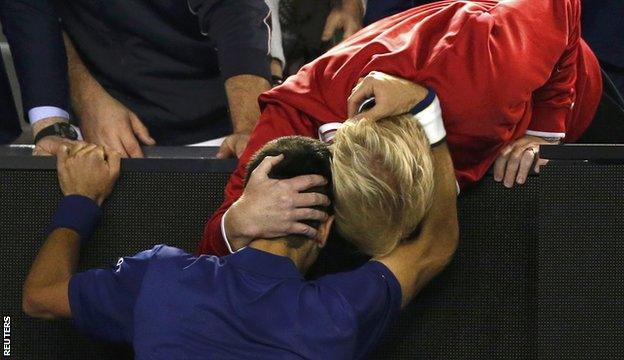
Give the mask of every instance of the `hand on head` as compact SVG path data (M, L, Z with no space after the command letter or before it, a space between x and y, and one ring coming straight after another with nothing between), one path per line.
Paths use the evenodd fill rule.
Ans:
M426 88L407 80L403 79L377 71L373 71L359 81L357 85L353 88L352 92L348 99L348 117L358 120L364 118L375 121L387 117L407 113L427 96L428 91ZM375 106L359 114L357 112L362 103L371 97L375 97Z
M236 248L244 246L253 239L282 237L287 235L298 234L313 238L317 237L317 229L300 221L306 220L326 221L328 215L321 210L311 209L315 206L329 206L330 202L328 196L318 193L307 193L301 192L310 188L327 184L327 180L319 175L303 175L288 179L279 180L270 178L269 173L274 166L284 159L283 155L277 156L266 156L250 176L242 196L230 209L227 214L226 223L228 230L228 239L232 242L237 242L237 237L242 244Z
M119 175L120 167L120 155L113 150L96 145L83 142L76 142L70 146L61 145L57 154L57 162L58 176L61 189L64 195L82 195L90 198L101 205L104 200L111 192L115 182Z

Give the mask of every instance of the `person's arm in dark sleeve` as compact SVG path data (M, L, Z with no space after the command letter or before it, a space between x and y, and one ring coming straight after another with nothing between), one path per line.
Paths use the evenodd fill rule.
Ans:
M31 124L55 118L55 122L68 120L68 92L67 63L58 16L51 0L0 0L0 18L3 28L11 49L21 89L24 108L28 114Z
M251 0L189 0L189 9L198 16L201 32L213 41L217 50L221 75L224 80L233 127L233 134L226 138L217 156L221 158L240 157L249 139L250 134L257 122L260 112L257 99L260 94L269 89L271 76L270 61L271 13L265 1Z

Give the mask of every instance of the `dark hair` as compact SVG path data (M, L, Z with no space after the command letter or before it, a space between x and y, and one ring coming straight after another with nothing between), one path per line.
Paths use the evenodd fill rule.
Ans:
M283 154L284 156L283 160L274 166L268 174L270 178L277 179L286 179L304 175L314 174L323 176L327 181L326 185L311 188L303 192L314 192L324 194L328 197L333 205L333 197L331 167L331 153L327 145L320 141L308 137L298 136L288 136L276 139L268 143L253 155L247 167L247 171L245 181L246 185L253 171L262 161L267 156L276 156ZM294 234L286 237L288 241L289 246L297 248L303 245L308 238L304 236ZM310 220L302 222L317 229L320 225L319 221ZM333 215L333 206L327 207L314 207Z

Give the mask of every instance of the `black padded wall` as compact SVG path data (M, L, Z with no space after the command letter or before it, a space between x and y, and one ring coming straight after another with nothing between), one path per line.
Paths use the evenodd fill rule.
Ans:
M624 165L571 164L552 162L539 177L531 178L526 186L509 190L487 178L478 186L462 195L459 202L461 237L459 248L452 263L404 312L373 357L377 359L615 359L624 358L623 255L622 196L624 192ZM220 205L228 171L210 166L187 171L176 161L142 160L125 169L113 194L105 206L104 222L84 251L80 268L112 266L119 256L129 255L163 242L192 252L201 234L204 220ZM13 357L19 359L131 359L131 348L93 341L77 333L69 321L47 322L27 318L20 310L21 288L26 272L43 240L43 230L61 197L52 164L36 170L16 169L15 163L7 168L0 162L0 309L3 316L11 316L11 348ZM336 256L326 257L319 271L335 271ZM171 169L167 172L152 170L159 167Z
M27 318L20 310L21 288L27 271L43 241L43 230L52 215L61 196L57 183L55 170L0 170L0 260L1 288L0 307L2 316L11 316L11 356L16 359L114 359L131 358L132 352L129 347L117 347L110 344L93 341L77 333L72 327L70 321L44 321ZM228 178L229 173L187 172L131 172L123 172L111 197L105 204L103 222L88 245L84 249L79 269L112 266L120 256L131 255L160 243L166 243L193 252L201 236L204 220L221 204L223 189Z
M529 358L534 347L529 345L533 335L531 253L534 241L532 230L525 225L534 221L538 178L532 178L527 186L519 189L507 190L488 180L460 198L461 242L457 255L451 266L406 310L374 358L381 359L410 359ZM43 230L61 197L54 170L0 170L0 222L3 226L0 253L3 260L1 269L3 295L0 303L3 314L12 317L12 354L18 359L117 359L132 358L131 348L91 340L77 333L68 321L51 322L29 319L20 310L20 291L26 272L43 240ZM119 256L133 254L161 242L193 251L200 236L206 216L214 211L222 201L222 190L229 176L223 172L162 172L124 171L111 197L105 204L103 223L83 253L80 268L112 266ZM335 270L336 257L326 256L319 267L322 271Z
M541 183L540 196L544 205L541 209L538 222L540 227L538 308L539 356L543 359L624 359L624 165L592 165L584 163L573 163L555 162L544 169L540 177Z
M530 178L526 186L509 190L487 177L481 184L462 195L459 200L460 242L455 258L447 269L426 288L404 311L400 319L376 354L375 359L520 359L535 358L536 323L535 316L535 255L537 243L537 230L534 225L537 215L540 178Z

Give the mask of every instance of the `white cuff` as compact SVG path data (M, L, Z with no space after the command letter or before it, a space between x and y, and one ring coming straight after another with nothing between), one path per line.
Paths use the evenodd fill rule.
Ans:
M556 132L546 132L540 131L526 130L526 135L534 136L538 137L547 138L558 138L560 139L565 138L566 133Z
M225 218L229 210L229 208L224 214L221 219L221 230L222 236L224 240L225 244L227 248L230 253L234 253L234 252L230 244L226 234L225 227Z
M28 116L31 126L37 122L44 119L52 117L61 117L69 120L70 116L68 112L60 108L52 106L40 106L30 109L28 112Z
M319 140L323 141L323 142L328 144L332 144L334 140L336 132L339 128L343 126L343 123L334 122L330 123L324 124L319 127L318 132Z
M429 93L425 99L412 110L413 117L418 120L424 131L431 145L433 146L443 141L446 137L446 132L444 126L440 103L438 98L432 90L429 90Z

